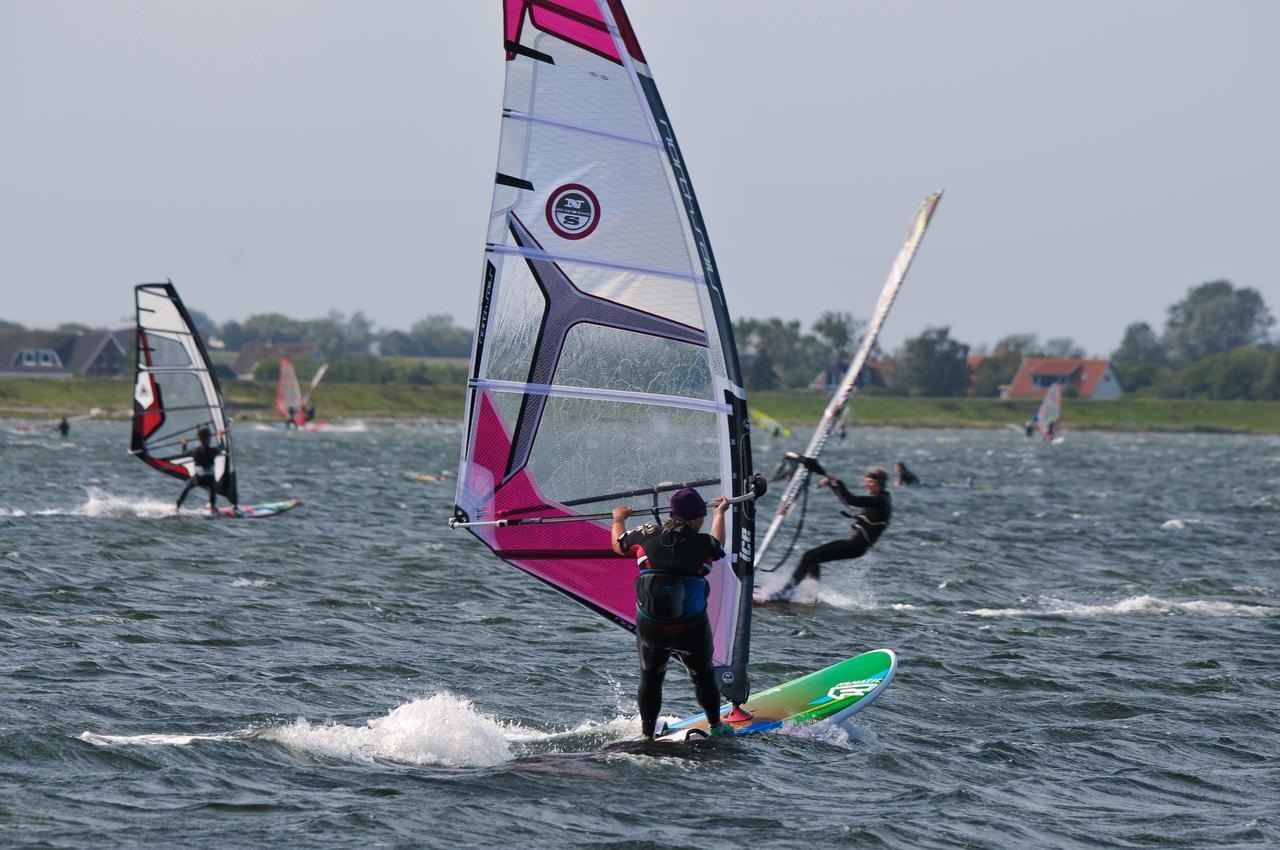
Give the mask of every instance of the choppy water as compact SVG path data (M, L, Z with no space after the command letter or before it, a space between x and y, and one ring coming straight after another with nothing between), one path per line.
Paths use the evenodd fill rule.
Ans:
M634 650L626 635L499 563L466 534L445 529L452 485L407 476L453 467L458 433L452 426L404 425L298 435L241 428L238 443L245 502L299 496L305 506L279 519L222 523L166 515L179 486L125 455L125 423L80 424L68 439L0 430L0 846L619 846L1136 847L1275 847L1280 839L1280 439L1252 437L1073 434L1057 447L1002 432L864 430L831 449L828 466L842 471L903 458L928 482L982 485L897 491L894 525L866 559L825 569L820 604L757 610L752 678L769 685L879 645L898 650L900 674L883 698L849 725L681 746L602 747L636 735ZM804 540L815 544L845 529L833 498L814 494ZM673 670L666 697L673 715L692 708L689 684ZM785 446L757 446L760 468Z

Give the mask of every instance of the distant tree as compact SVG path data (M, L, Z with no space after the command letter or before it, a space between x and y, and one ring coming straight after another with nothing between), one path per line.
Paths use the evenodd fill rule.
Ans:
M430 315L414 324L407 332L395 330L383 333L379 339L381 354L388 356L445 357L466 357L470 352L473 336L471 330L456 326L451 315Z
M812 330L817 339L827 347L833 360L844 358L851 358L866 329L867 323L857 319L850 313L827 311L822 313L812 326Z
M1196 397L1205 397L1217 400L1249 400L1255 398L1255 390L1262 383L1269 364L1269 353L1255 347L1242 347L1230 353L1207 357L1191 365L1178 374L1177 379L1185 395Z
M778 384L778 379L773 362L769 355L767 349L748 356L744 377L748 390L767 390L776 388Z
M75 322L60 323L56 329L60 333L83 333L92 329L86 324Z
M1011 383L1023 359L1023 355L1016 351L1007 349L995 354L988 356L977 365L972 376L972 394L981 397L995 397L999 395L1001 386Z
M1043 356L1059 358L1082 358L1086 356L1085 351L1069 337L1047 339L1042 348Z
M1112 355L1112 361L1124 389L1130 393L1155 384L1167 366L1168 356L1164 343L1146 322L1134 322L1126 328L1120 345Z
M219 335L219 328L218 324L202 311L189 308L187 308L196 329L207 345L210 338L215 337Z
M1274 321L1259 291L1249 288L1235 289L1228 280L1216 280L1189 289L1185 298L1169 307L1165 330L1165 342L1174 365L1185 366L1216 354L1226 354L1242 347L1265 344Z
M911 395L938 396L963 395L969 387L970 377L966 362L968 346L950 337L950 327L927 328L920 336L906 340L898 360L894 381Z
M1276 347L1268 353L1266 364L1262 374L1255 386L1253 392L1255 398L1265 400L1280 400L1280 347Z
M0 332L9 331L24 331L27 329L23 325L18 323L0 319Z
M999 354L1007 352L1014 352L1024 355L1032 355L1038 352L1037 335L1027 333L1008 335L997 342L994 348L994 353Z
M253 369L253 379L259 381L274 382L278 380L280 371L280 361L277 359L266 359L259 362Z
M238 321L230 320L221 326L221 337L228 350L239 351L248 340L241 324Z

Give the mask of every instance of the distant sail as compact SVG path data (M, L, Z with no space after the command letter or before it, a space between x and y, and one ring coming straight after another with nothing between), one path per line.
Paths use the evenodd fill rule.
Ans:
M751 411L752 421L758 426L776 435L787 436L792 436L793 432L789 428L770 416L757 409Z
M279 362L279 374L275 406L280 415L299 427L306 422L301 391L294 367L289 359L281 358Z
M840 420L846 405L855 392L857 379L872 351L892 305L904 281L913 259L942 196L942 191L929 195L920 207L880 294L874 314L863 337L861 344L842 381L829 402L804 454L808 457L817 459ZM793 473L769 527L756 552L756 564L762 564L765 552L794 507L807 483L808 471L804 466L798 466Z
M152 467L184 481L195 473L194 461L179 441L185 439L198 446L196 431L201 426L207 427L223 448L215 463L216 491L234 504L238 502L234 457L220 386L202 341L172 283L141 284L135 288L137 333L137 348L131 452Z
M752 473L745 394L721 282L688 174L653 78L619 0L505 0L506 84L501 136L470 379L454 519L465 521L571 516L603 512L621 502L644 508L665 507L669 494L687 481L708 497L746 493ZM470 528L496 555L626 629L634 629L636 563L613 556L608 520ZM752 582L753 505L736 505L726 519L726 559L712 569L709 611L714 634L716 676L726 697L737 703L745 699Z
M326 362L321 365L311 379L306 395L302 398L302 406L305 407L309 404L313 394L328 370L330 364Z
M1047 437L1050 425L1056 426L1060 419L1062 406L1061 384L1054 383L1047 389L1036 415L1034 422L1035 428Z

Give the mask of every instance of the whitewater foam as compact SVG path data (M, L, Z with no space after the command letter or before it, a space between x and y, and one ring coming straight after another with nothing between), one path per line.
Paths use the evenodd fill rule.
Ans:
M1036 608L982 608L961 612L967 615L982 617L1045 616L1092 617L1129 614L1187 614L1220 617L1263 617L1280 615L1280 607L1241 604L1214 600L1173 601L1147 595L1129 597L1111 604L1086 604L1048 597L1039 598Z
M469 701L445 692L398 706L385 716L369 720L363 727L337 724L314 724L302 718L289 725L263 730L258 737L320 756L368 763L385 760L414 764L479 767L499 765L514 758L503 729L497 721L475 710Z

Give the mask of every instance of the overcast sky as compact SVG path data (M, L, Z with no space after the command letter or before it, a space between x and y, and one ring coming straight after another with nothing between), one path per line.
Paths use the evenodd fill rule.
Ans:
M627 0L628 9L677 131L707 221L733 316L812 318L830 308L867 316L918 203L935 188L948 190L883 337L890 348L929 325L947 325L966 343L989 343L1013 331L1073 337L1092 352L1110 353L1130 321L1163 322L1165 308L1197 283L1221 277L1255 289L1280 314L1280 256L1275 197L1280 188L1279 3L1268 0L818 2L763 0ZM382 327L404 327L428 313L447 313L472 324L497 147L504 72L498 0L126 2L0 0L0 317L39 327L66 321L115 324L132 316L132 284L171 277L190 305L221 321L274 310L302 318L361 309Z

